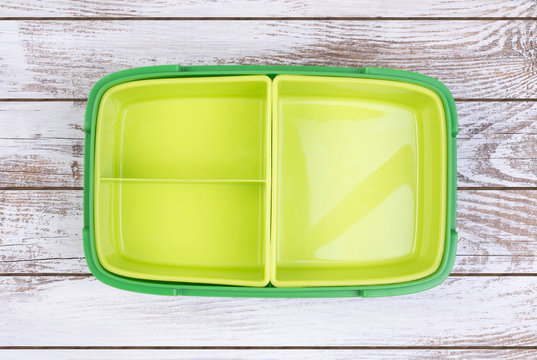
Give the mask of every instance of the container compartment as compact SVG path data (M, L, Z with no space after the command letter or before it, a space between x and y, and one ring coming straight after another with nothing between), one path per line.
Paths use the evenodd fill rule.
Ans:
M101 153L105 154L97 165L102 176L111 178L202 179L264 179L267 175L267 127L269 116L270 77L262 76L172 79L160 79L130 82L113 87L103 97L99 113L99 143Z
M95 241L98 258L104 268L113 273L136 279L251 286L266 286L269 280L270 138L270 108L271 80L265 76L244 76L240 77L225 77L149 80L129 82L111 88L102 98L96 129L94 192Z
M265 184L256 182L238 183L229 182L211 183L191 183L187 182L104 179L100 185L99 196L96 200L96 219L97 251L103 266L117 274L143 279L208 283L224 283L236 285L263 286L268 282L268 273L265 269L267 263L265 258L268 250L265 242L266 234Z
M273 81L273 164L272 267L271 282L279 287L386 284L415 280L432 274L439 267L444 248L446 185L446 128L441 100L433 91L407 83L381 80L279 75Z

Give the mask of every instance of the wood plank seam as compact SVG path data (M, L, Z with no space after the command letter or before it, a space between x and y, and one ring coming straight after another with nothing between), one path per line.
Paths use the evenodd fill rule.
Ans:
M137 21L227 21L290 21L294 20L307 21L317 21L321 20L340 21L419 21L427 20L442 21L473 21L478 20L489 21L512 20L535 21L537 17L531 16L479 17L440 17L436 16L432 17L389 17L381 16L377 17L329 16L299 16L277 17L266 17L262 16L254 17L225 17L219 16L197 17L164 16L156 17L112 16L108 17L104 16L90 17L92 16L78 17L59 16L53 17L20 17L15 16L11 17L0 17L0 21L28 20L35 21Z
M537 346L444 346L441 345L437 346L0 346L0 350L124 350L128 349L133 350L233 350L537 350Z

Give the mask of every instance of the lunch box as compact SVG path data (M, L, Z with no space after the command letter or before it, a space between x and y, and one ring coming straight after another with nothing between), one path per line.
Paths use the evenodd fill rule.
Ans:
M441 82L417 73L390 69L281 66L189 66L167 65L124 70L104 77L93 87L88 100L85 119L84 222L83 237L86 259L91 272L101 281L117 288L152 294L249 297L371 297L399 295L426 290L443 282L452 269L456 250L456 137L458 130L455 105L451 93Z

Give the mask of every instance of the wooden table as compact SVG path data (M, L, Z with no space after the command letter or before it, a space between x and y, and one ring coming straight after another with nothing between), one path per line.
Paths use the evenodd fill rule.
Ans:
M3 0L0 9L0 358L195 359L355 359L476 358L537 359L537 2L530 0L345 1L297 0L247 0L126 2L121 0ZM93 84L104 75L125 68L156 64L271 64L391 67L421 72L438 78L452 90L458 106L460 129L458 140L458 216L459 244L454 272L442 286L419 294L380 299L276 299L165 297L130 293L103 285L88 272L82 248L83 115L87 96Z

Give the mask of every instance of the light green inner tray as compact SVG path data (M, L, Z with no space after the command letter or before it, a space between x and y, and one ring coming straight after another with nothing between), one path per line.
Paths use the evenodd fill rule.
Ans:
M277 287L383 284L409 281L430 275L438 268L444 250L446 185L446 125L441 100L432 90L407 83L367 79L329 78L282 75L275 78L273 89L273 193L271 282Z
M279 75L272 80L264 75L227 77L175 78L134 81L112 87L102 97L97 117L94 186L95 243L99 261L109 272L137 279L263 287L270 282L278 287L390 284L419 279L435 273L442 259L445 239L447 159L446 122L441 100L432 90L409 83L375 79L313 76Z
M238 77L147 80L127 83L113 87L103 97L98 115L95 166L95 232L97 252L102 265L112 273L141 279L253 286L266 286L269 280L270 136L270 111L271 79L260 75Z

